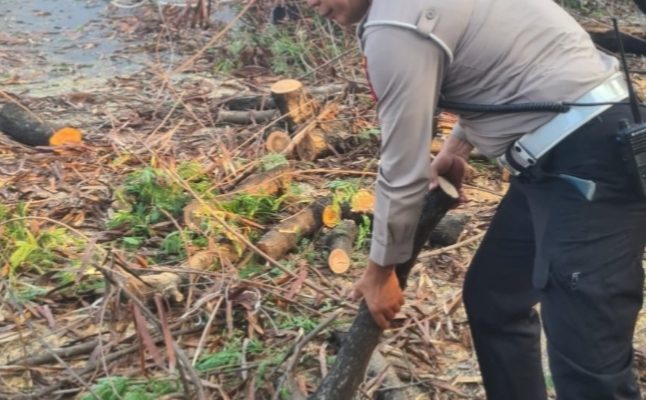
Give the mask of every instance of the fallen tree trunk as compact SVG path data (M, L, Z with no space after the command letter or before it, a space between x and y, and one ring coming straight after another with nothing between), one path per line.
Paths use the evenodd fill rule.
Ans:
M314 394L309 397L310 400L351 400L358 387L364 379L366 369L372 354L379 341L382 330L374 321L364 300L362 301L357 315L352 325L345 341L337 355L335 363ZM413 251L411 257L406 261L396 266L396 271L401 287L405 288L408 276L422 247L427 241L430 233L450 208L457 203L459 196L457 191L448 181L441 179L439 188L431 192L426 196L420 220L413 241Z
M79 143L82 139L82 135L80 131L71 127L58 128L40 120L36 116L17 104L13 103L7 103L0 110L0 130L14 139L19 142L31 146L57 146L70 143Z
M301 238L308 236L319 230L322 225L322 212L330 200L326 198L315 202L297 214L288 218L280 223L268 232L264 234L256 246L271 258L276 260L281 258L296 246Z

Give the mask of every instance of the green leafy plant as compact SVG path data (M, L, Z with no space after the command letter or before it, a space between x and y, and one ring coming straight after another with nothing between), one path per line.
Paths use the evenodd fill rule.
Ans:
M41 274L47 271L60 269L64 267L74 266L75 257L82 249L85 243L71 234L64 227L42 227L37 224L30 225L27 206L20 204L12 211L0 204L0 249L0 256L5 262L6 270L2 272L12 279L20 271L34 271Z
M264 195L240 194L235 196L230 200L220 204L222 209L230 213L238 215L245 218L256 220L262 223L270 221L275 215L283 203L284 197L277 197Z
M179 392L181 388L178 382L166 380L155 380L145 381L135 380L125 377L115 376L117 377L111 377L99 379L98 383L92 388L97 397L92 394L85 394L80 397L81 400L94 400L98 397L99 400L155 400L165 395Z
M242 350L241 343L239 338L235 338L228 343L221 351L213 353L208 353L201 356L196 365L196 369L199 371L205 371L239 364L242 356Z
M280 167L289 165L289 162L284 154L271 153L264 156L260 159L261 166L263 171L268 171Z
M358 226L357 235L355 243L355 248L361 249L365 247L369 244L371 236L372 229L371 225L371 221L369 217L364 215L362 217L362 221Z
M283 319L279 323L278 327L282 329L303 329L307 333L308 333L317 327L317 322L306 316L296 315L285 315Z
M155 235L150 226L168 219L167 215L178 217L191 198L179 184L175 182L163 171L148 166L132 173L125 178L124 184L117 192L116 196L120 203L125 205L123 209L117 211L113 218L108 222L107 226L112 229L127 226L132 231L124 240L124 245L135 248L140 246L145 238ZM192 170L187 167L182 173L189 174Z

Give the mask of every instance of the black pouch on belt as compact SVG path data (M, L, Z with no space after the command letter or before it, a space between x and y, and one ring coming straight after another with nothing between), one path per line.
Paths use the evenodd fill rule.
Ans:
M620 130L617 137L621 148L622 157L631 176L636 191L639 196L646 198L646 124L630 125L626 119L620 122Z

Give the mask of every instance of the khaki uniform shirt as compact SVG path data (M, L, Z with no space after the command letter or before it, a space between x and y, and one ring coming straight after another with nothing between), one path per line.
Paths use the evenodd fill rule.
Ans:
M378 112L382 133L379 173L376 186L377 197L370 259L381 265L390 265L402 262L410 257L413 237L429 181L429 143L432 138L432 119L440 94L449 101L477 104L508 104L534 102L573 101L605 80L619 69L617 60L597 51L589 36L572 17L551 0L372 0L371 6L359 29L360 40L367 62L367 71L378 101ZM514 140L548 122L555 113L533 113L501 114L466 113L461 115L452 135L468 141L488 157L495 157L503 153Z

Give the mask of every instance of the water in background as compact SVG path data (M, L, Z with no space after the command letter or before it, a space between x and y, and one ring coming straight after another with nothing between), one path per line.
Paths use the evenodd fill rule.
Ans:
M140 70L143 66L157 61L144 51L133 51L134 47L143 44L124 37L109 21L109 17L133 15L133 9L108 7L110 0L0 0L0 89L16 93L23 92L35 97L67 92L72 88L80 91L100 85L110 78L120 75L126 75ZM166 51L154 56L170 61L173 53ZM219 19L230 17L230 10L217 12L215 17ZM122 5L131 5L137 2L131 0L114 0Z

